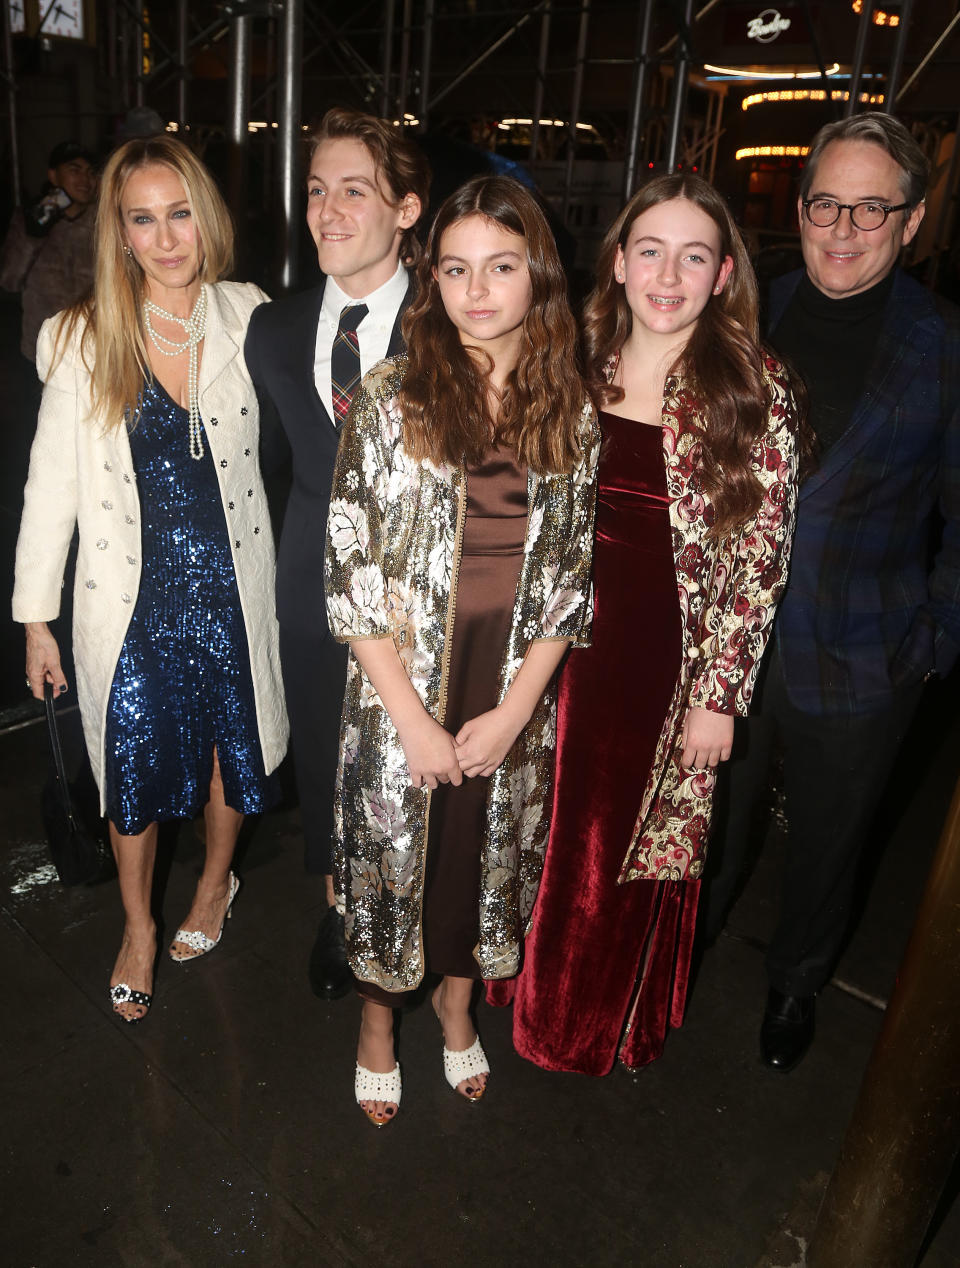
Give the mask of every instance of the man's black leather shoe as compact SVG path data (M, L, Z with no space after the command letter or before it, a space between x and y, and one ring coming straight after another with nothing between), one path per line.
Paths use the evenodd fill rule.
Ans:
M321 920L316 940L310 956L309 967L309 978L313 992L320 998L330 1000L339 998L346 994L352 984L352 974L347 961L344 940L344 917L333 907L329 907Z
M760 1034L761 1051L764 1063L772 1068L785 1072L790 1071L803 1059L814 1037L815 1017L815 996L801 997L783 994L772 987L769 992Z

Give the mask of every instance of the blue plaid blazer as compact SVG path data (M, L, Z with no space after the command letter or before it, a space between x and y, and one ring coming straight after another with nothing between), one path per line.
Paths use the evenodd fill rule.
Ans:
M775 633L789 696L796 707L816 715L862 714L884 709L896 688L917 683L933 671L946 674L960 652L960 311L898 271L864 390L846 431L824 456L818 469L801 485L789 581L777 615ZM770 331L774 331L802 275L798 272L779 280L771 294Z

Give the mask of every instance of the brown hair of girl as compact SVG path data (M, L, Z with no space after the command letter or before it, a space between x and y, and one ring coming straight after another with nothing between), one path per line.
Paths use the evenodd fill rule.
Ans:
M712 535L728 534L747 521L760 507L764 491L751 466L751 452L767 426L770 397L763 373L764 351L759 342L757 282L746 250L724 198L709 183L696 175L681 173L654 177L633 196L606 234L597 262L597 284L584 304L584 338L588 382L597 400L611 404L623 398L623 390L607 383L603 366L624 346L633 326L624 286L615 281L614 264L617 248L625 248L634 222L651 207L677 199L686 199L708 215L719 231L721 259L732 257L734 267L720 295L712 295L670 372L681 373L702 411L707 425L701 439L701 479L716 509ZM805 433L798 427L801 450L806 446Z
M580 456L578 434L586 393L577 365L577 331L567 298L566 280L547 219L533 195L520 183L508 177L482 176L467 182L443 203L433 223L418 270L419 292L403 318L403 333L408 347L408 367L400 394L404 423L404 447L415 460L453 463L478 462L495 438L511 445L520 460L539 474L571 472ZM488 412L488 369L462 345L458 331L445 312L435 274L443 235L455 223L476 215L523 239L533 298L522 324L517 365L507 378L496 420Z

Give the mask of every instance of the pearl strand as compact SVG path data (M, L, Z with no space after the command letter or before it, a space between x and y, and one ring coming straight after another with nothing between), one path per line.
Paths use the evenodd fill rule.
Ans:
M203 436L198 403L198 346L205 336L207 308L206 291L202 288L189 318L181 318L168 312L149 300L143 303L144 327L158 353L170 357L176 357L189 350L188 383L189 425L189 445L191 458L198 460L204 457ZM155 331L151 320L151 314L182 325L188 338L181 344Z

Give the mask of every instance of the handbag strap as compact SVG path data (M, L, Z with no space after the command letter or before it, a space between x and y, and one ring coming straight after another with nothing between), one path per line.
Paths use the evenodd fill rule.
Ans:
M69 820L74 824L74 811L67 780L54 704L54 691L52 683L44 682L44 699L48 732L51 745L55 774L54 782L57 795L63 809Z

